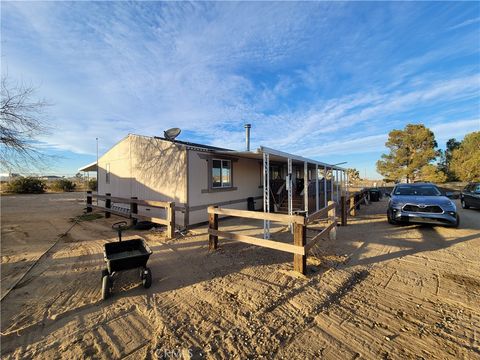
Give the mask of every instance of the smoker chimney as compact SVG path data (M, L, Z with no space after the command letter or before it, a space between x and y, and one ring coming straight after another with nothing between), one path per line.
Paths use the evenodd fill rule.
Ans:
M245 133L246 149L248 151L250 151L250 132L251 124L246 124L244 125L245 129Z

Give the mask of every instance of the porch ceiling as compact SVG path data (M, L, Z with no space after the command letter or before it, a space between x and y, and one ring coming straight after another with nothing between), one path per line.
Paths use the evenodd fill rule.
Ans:
M344 168L310 159L269 148L265 147L261 147L254 151L214 151L214 153L221 155L228 155L240 157L244 158L255 159L261 161L263 160L263 153L268 153L270 162L286 163L289 157L292 159L292 165L299 165L304 166L304 162L308 162L308 167L313 169L317 164L321 169L325 166L328 168L332 168L338 170L345 170Z

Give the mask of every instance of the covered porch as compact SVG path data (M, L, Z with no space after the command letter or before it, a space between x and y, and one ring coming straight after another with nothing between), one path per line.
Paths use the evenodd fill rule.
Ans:
M341 195L348 191L348 182L346 169L334 164L329 164L262 146L255 151L234 151L222 152L226 154L253 159L257 159L262 163L263 213L280 213L292 215L301 213L307 217L327 207L329 200L339 204ZM264 238L270 238L270 220L264 220Z

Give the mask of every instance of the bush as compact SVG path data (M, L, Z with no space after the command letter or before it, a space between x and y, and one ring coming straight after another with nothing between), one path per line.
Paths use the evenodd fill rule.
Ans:
M95 179L90 179L88 182L88 186L87 184L88 190L94 191L97 191L97 180Z
M58 179L60 180L55 180L51 186L50 187L51 190L58 191L70 192L75 190L76 184L71 181L67 179Z
M18 178L8 183L7 187L7 191L12 193L27 194L35 194L44 193L46 188L46 183L42 180L32 177L26 177L24 178Z

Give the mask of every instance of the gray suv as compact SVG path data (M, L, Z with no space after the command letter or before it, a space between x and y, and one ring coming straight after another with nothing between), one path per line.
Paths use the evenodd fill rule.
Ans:
M388 204L387 216L389 224L406 223L423 223L449 225L449 226L458 227L460 221L455 204L438 189L435 185L428 183L415 183L413 184L397 184L389 195L390 197Z

